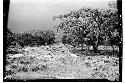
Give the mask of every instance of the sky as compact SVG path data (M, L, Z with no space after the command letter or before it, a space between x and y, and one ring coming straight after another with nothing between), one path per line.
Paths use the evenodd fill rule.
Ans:
M65 14L72 10L77 10L84 7L101 8L103 9L108 8L108 2L111 1L116 1L114 0L10 0L9 17L8 22L8 26L13 32L18 33L22 33L33 29L50 30L54 30L55 33L56 31L56 29L52 28L58 24L58 23L53 21L52 18L52 17L60 15Z

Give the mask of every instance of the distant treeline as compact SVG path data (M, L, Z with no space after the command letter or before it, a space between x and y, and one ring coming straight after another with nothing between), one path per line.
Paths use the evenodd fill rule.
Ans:
M44 31L40 30L32 30L28 32L26 32L22 34L17 33L13 33L8 27L7 29L7 45L8 47L13 45L14 46L18 45L22 47L27 46L35 46L46 45L53 44L55 41L55 35L53 31L48 30Z

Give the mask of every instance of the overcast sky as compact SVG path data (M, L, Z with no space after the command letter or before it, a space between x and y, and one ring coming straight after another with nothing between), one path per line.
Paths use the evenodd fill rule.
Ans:
M57 23L53 22L52 17L55 16L62 14L68 13L71 10L77 10L83 7L101 8L108 8L108 5L107 5L109 1L116 1L114 0L10 0L10 4L9 15L8 25L11 29L13 32L20 33L33 29L40 29L44 30L48 29L53 30L53 28L56 24Z

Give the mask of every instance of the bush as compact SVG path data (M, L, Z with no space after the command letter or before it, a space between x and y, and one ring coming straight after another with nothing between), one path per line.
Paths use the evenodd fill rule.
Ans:
M49 45L55 43L55 35L53 31L48 30L44 31L40 30L31 30L27 32L25 32L22 34L16 33L18 34L13 33L8 27L7 29L7 47L13 46L18 47L15 45L19 44L17 45L22 47L27 46L36 46L45 45Z
M65 35L63 35L62 42L64 44L71 44L72 40L71 38Z
M17 40L22 47L27 46L36 46L45 45L48 44L46 45L53 44L55 41L55 33L54 35L53 31L46 30L48 31L36 30L35 31L33 30L19 35L17 36Z
M11 33L13 32L9 29L11 28L7 28L7 37L6 42L8 48L10 46L14 43L12 42L16 42L14 33Z

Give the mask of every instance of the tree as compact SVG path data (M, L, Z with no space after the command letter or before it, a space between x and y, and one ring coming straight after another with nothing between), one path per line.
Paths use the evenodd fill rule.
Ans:
M80 44L84 45L82 44L86 43L88 45L92 45L93 47L94 52L96 53L99 50L97 49L99 44L105 43L104 40L110 41L109 40L112 36L111 34L113 33L118 24L118 16L116 7L115 9L96 9L88 8L84 8L82 9L81 9L77 11L71 11L70 13L63 15L56 16L53 18L54 20L58 18L61 20L61 23L56 27L58 32L60 31L64 34L68 36L73 37L72 39L73 39L71 43L72 43L78 42L78 46Z
M55 41L55 33L54 35L53 31L48 30L44 31L40 30L31 30L27 32L24 32L24 33L20 35L18 33L18 35L17 39L20 44L22 47L27 46L33 46L37 45L38 46L48 44L46 45L53 44Z
M121 30L119 26L119 20L118 16L117 3L115 2L111 2L108 4L111 11L112 10L111 14L110 12L111 19L112 17L111 22L112 24L110 25L112 25L114 29L113 29L112 33L109 33L110 36L109 43L112 47L114 52L114 46L113 48L114 45L119 46L120 40L121 42L120 35L119 31ZM122 33L121 32L121 34L122 34Z
M48 44L49 46L49 44L53 44L55 41L55 35L53 31L47 30L45 31L43 31L43 37L47 45Z
M25 33L21 34L17 34L16 40L18 41L21 46L22 47L26 46L31 45L33 41L31 40L34 39L31 34Z
M65 44L70 44L72 41L71 37L67 36L68 35L63 35L62 39L62 43Z
M7 28L7 47L11 45L13 41L14 43L15 40L15 36L13 32L12 32L10 28Z

